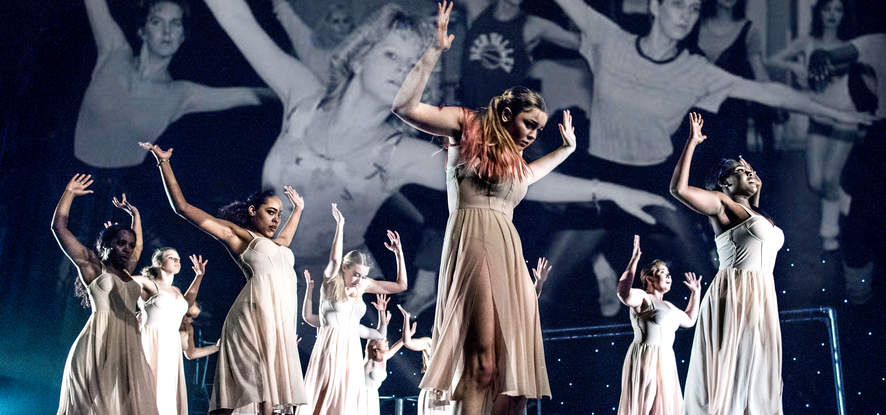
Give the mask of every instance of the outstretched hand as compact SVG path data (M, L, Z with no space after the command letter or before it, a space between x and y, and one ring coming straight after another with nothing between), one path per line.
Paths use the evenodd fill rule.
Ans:
M552 266L548 260L544 257L539 257L536 267L532 269L537 285L543 284L547 279Z
M396 231L387 230L387 236L390 242L385 242L385 247L389 250L395 253L398 253L402 252L402 246L400 240L400 234Z
M91 178L91 174L75 174L66 186L66 191L71 193L75 196L79 196L93 193L93 190L86 189L95 181Z
M123 193L121 199L118 200L116 196L112 198L112 202L114 206L126 212L132 216L138 212L137 208L128 201L125 193Z
M205 275L206 266L209 260L204 260L201 255L192 254L189 257L192 264L192 269L195 273L195 276Z
M642 253L640 245L640 239L639 235L634 235L633 242L633 246L632 253L630 263L634 269L639 262L641 257Z
M286 185L284 188L284 194L285 194L295 210L302 210L304 207L304 200L302 196L296 192L292 186Z
M139 142L138 145L144 149L150 151L154 155L157 162L165 161L170 159L173 151L173 147L166 150L162 150L159 146L152 144L148 142Z
M399 303L397 306L403 316L403 334L404 344L409 345L413 336L414 336L417 330L417 322L411 322L411 314L404 309Z
M345 221L345 220L342 214L338 209L336 203L331 203L331 209L332 215L337 224L343 225Z
M573 125L572 120L571 112L568 110L563 110L563 122L558 124L559 129L562 140L563 141L561 147L570 149L574 149L576 146L576 142L575 129Z
M376 301L370 303L379 311L386 311L389 300L389 296L385 294L376 294Z
M438 12L436 24L435 46L442 51L449 50L454 39L454 34L448 34L448 26L453 5L453 1L442 0L444 1L438 4Z
M686 280L687 281L682 282L691 290L692 294L698 294L701 289L701 282L702 276L700 275L696 276L696 274L692 272L687 272L683 274Z
M690 138L696 145L701 143L708 139L706 135L702 134L703 120L700 114L695 112L690 112L689 114L691 135Z
M314 286L314 282L311 277L309 270L304 268L303 273L305 279L307 290L312 290Z

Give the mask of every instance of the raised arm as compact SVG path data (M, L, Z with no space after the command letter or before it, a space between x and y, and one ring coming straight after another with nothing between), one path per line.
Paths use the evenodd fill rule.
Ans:
M525 25L523 36L528 49L532 49L543 40L564 48L572 50L578 49L580 44L580 34L565 29L553 22L536 16L529 16Z
M684 274L686 281L683 282L689 289L691 293L685 312L686 316L680 324L681 326L686 328L694 326L697 320L698 308L700 296L702 276L698 276L690 271Z
M131 275L135 271L140 255L143 250L143 237L141 219L138 209L128 201L125 193L123 193L120 201L117 197L113 197L112 202L114 206L126 212L131 218L131 228L136 237L135 246L126 265L126 269Z
M306 287L304 299L303 298L302 315L303 321L313 327L318 328L321 326L318 314L313 312L312 299L314 284L309 272L306 268L303 272L306 283Z
M180 335L182 342L182 348L184 355L188 360L192 360L207 356L217 352L219 349L218 343L209 346L201 347L195 347L193 331L193 326L187 323L185 332L180 331Z
M694 211L707 216L716 216L724 211L724 195L720 192L716 192L688 185L691 163L695 147L703 142L707 137L701 133L703 120L700 114L694 112L689 114L691 130L690 136L687 140L682 153L675 167L670 184L670 193L682 203Z
M533 274L535 278L535 282L534 284L537 297L540 297L543 287L543 286L547 279L550 271L552 267L546 257L539 257L536 267L532 269Z
M564 161L570 155L575 151L576 145L576 139L570 110L563 110L563 122L558 124L559 129L562 142L561 146L557 149L536 160L529 164L531 174L529 178L529 184L532 184L546 176Z
M176 179L172 169L170 158L174 149L162 150L158 146L142 142L139 145L149 151L154 155L157 162L169 202L175 213L193 224L211 236L223 242L233 254L238 254L244 250L251 237L247 231L228 221L214 217L187 202Z
M274 240L278 245L287 247L290 245L299 224L301 215L304 207L304 199L295 191L293 187L288 185L284 187L284 192L292 206L292 212Z
M303 57L315 52L316 48L312 43L313 30L293 9L292 4L287 0L272 0L274 14L286 33L298 57Z
M253 106L268 102L278 100L277 96L271 89L263 87L211 87L188 81L180 81L185 87L185 98L179 111L175 118L191 113L220 111L242 106Z
M306 66L279 48L260 26L244 0L206 0L207 5L219 23L259 75L281 99L287 105L323 90L321 83Z
M85 0L84 2L98 52L99 60L101 60L102 56L116 49L126 47L130 47L121 29L113 17L110 11L106 0Z
M780 83L768 82L759 82L743 78L735 78L735 84L729 91L729 97L757 102L765 105L782 108L807 114L828 117L844 123L869 125L874 121L874 116L863 113L839 110L823 105L813 100L809 95L802 93Z
M431 338L428 337L416 338L414 336L417 330L415 322L411 322L411 316L399 303L397 306L403 316L403 326L402 331L403 335L402 340L404 347L410 350L422 352L431 348Z
M616 24L604 15L595 10L583 0L554 0L565 13L570 20L581 30L585 42L595 43L599 42L613 30L620 30Z
M443 52L451 46L454 35L448 34L447 29L453 3L444 1L438 4L437 29L435 39L420 59L412 68L404 80L392 104L392 112L405 122L414 127L429 134L459 139L463 128L464 116L464 110L459 107L432 106L421 102L421 97L434 67Z
M80 243L75 236L68 228L68 220L71 205L75 197L93 193L88 187L94 182L89 174L76 174L68 183L57 205L52 218L51 230L62 251L76 267L83 281L87 286L101 271L99 259L95 253Z
M626 268L619 280L617 284L617 295L620 301L625 305L629 307L640 307L646 294L643 290L632 288L639 260L641 256L640 241L638 235L634 235L633 250L632 255Z
M372 303L378 311L378 325L376 329L369 328L363 325L359 325L359 332L361 338L380 340L385 340L386 338L387 327L391 317L391 313L386 310L387 302L388 300L386 295L377 295L377 301Z
M343 253L343 231L345 220L338 208L336 203L332 203L331 206L332 215L336 223L336 231L335 231L330 252L329 262L324 272L324 280L336 277L339 273L341 268Z
M394 253L397 266L397 276L395 282L380 280L368 279L367 293L386 294L396 294L405 291L408 287L408 282L405 258L400 240L399 232L395 231L387 230L387 235L390 242L385 242L385 247Z
M201 255L192 254L189 258L192 263L192 269L195 273L194 278L184 294L184 297L187 302L189 307L193 306L196 302L196 298L199 291L202 280L205 275L208 260L204 260Z

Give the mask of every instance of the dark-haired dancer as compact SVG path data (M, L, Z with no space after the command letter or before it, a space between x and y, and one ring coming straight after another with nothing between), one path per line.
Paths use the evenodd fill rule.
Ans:
M132 221L131 229L115 224L102 229L94 251L82 245L68 228L69 211L74 197L93 193L88 188L93 182L91 175L77 174L69 182L57 205L52 221L52 231L63 252L74 264L78 272L78 295L85 296L93 312L70 349L64 369L59 403L58 414L106 414L111 415L158 414L151 371L141 350L141 341L135 311L138 299L143 295L142 285L131 276L142 250L141 225L139 211L124 198L119 202L114 198L114 205L130 214Z
M189 344L182 342L180 331L184 317L195 303L197 293L201 284L207 262L201 256L191 255L190 259L195 276L186 293L182 294L172 282L181 269L180 256L174 248L165 247L154 251L151 258L151 266L145 268L142 272L148 283L154 286L156 293L140 303L142 311L141 319L142 325L141 329L143 350L154 376L158 410L163 414L188 415L188 402L182 355L188 352Z
M97 60L80 108L75 132L74 149L76 158L92 166L104 168L118 168L135 166L143 162L145 154L133 146L140 140L155 141L173 121L189 113L223 110L239 106L260 104L262 98L276 98L265 88L232 87L228 88L214 88L188 81L173 80L167 68L186 37L185 23L188 13L187 0L143 0L146 11L144 25L137 30L142 43L138 53L134 53L123 32L113 18L106 0L84 0L97 48Z
M723 159L716 176L709 179L708 190L688 185L690 166L695 148L707 138L701 131L703 121L698 114L690 113L691 133L673 173L670 189L674 197L693 210L708 217L714 231L720 267L701 303L698 325L696 329L685 389L685 411L689 414L782 414L782 347L773 271L776 255L784 241L784 234L773 222L753 210L758 208L762 182L748 162L744 160Z
M621 382L621 395L618 408L618 415L683 415L683 401L673 348L674 334L679 327L691 327L695 325L701 288L701 278L690 272L684 274L684 284L690 289L691 295L685 311L679 309L670 302L663 300L663 295L670 291L672 282L668 266L664 261L656 259L641 271L640 277L645 289L636 289L632 287L641 253L639 236L635 235L632 256L618 284L617 294L621 302L630 308L630 319L634 332L634 339L627 352L623 366Z
M336 226L329 257L320 291L319 318L315 321L305 318L310 324L318 323L317 337L305 375L306 392L311 400L310 404L299 409L299 413L324 415L347 414L365 414L369 410L363 358L359 339L384 340L388 320L380 320L378 329L371 329L359 323L366 311L366 305L361 298L364 293L395 294L405 291L408 287L405 260L398 232L387 231L388 241L384 246L396 256L397 270L397 281L385 281L368 278L370 264L367 255L359 251L351 251L343 255L344 224L345 218L333 202L331 210ZM304 275L310 287L310 275L307 271ZM306 296L305 312L311 308ZM374 406L378 407L377 392Z
M214 217L186 201L170 166L171 148L165 151L148 143L139 143L142 147L151 151L157 161L169 201L176 213L222 243L246 275L247 281L228 313L221 334L219 355L210 408L221 413L229 413L234 409L258 404L258 413L269 415L274 407L300 405L305 403L304 384L297 347L296 331L297 309L296 275L293 269L295 256L288 247L296 230L304 201L291 187L285 186L285 193L294 211L280 229L282 202L272 191L264 191L251 196L246 202L234 202L221 210L221 218Z

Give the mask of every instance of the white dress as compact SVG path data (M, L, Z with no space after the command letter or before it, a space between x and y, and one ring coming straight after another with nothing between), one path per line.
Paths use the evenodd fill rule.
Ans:
M157 406L160 415L174 414L183 415L188 415L187 394L183 365L183 356L179 329L183 316L187 311L188 305L184 297L175 295L158 289L157 293L144 302L142 306L142 345L144 353L154 375L156 388Z
M341 414L361 414L366 412L367 392L364 378L363 355L360 338L360 322L366 310L366 305L362 300L362 294L344 301L335 301L327 296L325 288L321 286L319 310L320 326L317 330L317 336L305 374L305 390L310 404L298 408L298 414L336 415Z
M744 414L769 415L782 413L782 347L773 271L777 253L784 243L784 232L765 218L746 209L751 216L745 221L716 237L720 269L701 302L685 388L684 405L687 414L739 415Z
M368 356L364 362L364 369L366 393L365 413L369 415L380 415L380 409L379 388L387 377L386 362L381 362L369 361Z
M646 294L642 310L636 306L630 309L630 319L634 334L634 339L626 354L622 372L621 385L621 394L618 409L618 415L683 415L683 401L673 348L674 335L686 313L669 303Z

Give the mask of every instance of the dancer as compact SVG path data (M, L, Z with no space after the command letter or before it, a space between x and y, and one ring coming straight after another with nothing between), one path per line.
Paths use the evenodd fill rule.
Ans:
M635 235L632 255L627 267L619 280L617 292L620 301L630 308L630 319L634 332L634 339L627 352L622 370L621 393L618 409L618 415L683 415L683 401L673 348L674 334L679 327L690 327L695 326L702 279L691 272L684 273L685 283L691 294L685 311L680 310L670 302L663 300L663 295L671 290L671 276L666 263L656 258L640 274L644 289L632 288L641 254L639 236Z
M193 321L198 317L201 312L200 306L196 303L189 307L187 312L183 318L179 331L184 356L189 360L198 359L218 352L219 348L218 342L207 346L200 347L196 347L193 326Z
M141 275L156 288L156 293L140 304L142 323L141 331L144 354L153 372L155 383L158 410L163 414L173 414L188 415L188 402L182 354L189 351L190 344L182 341L181 330L184 316L189 313L189 308L193 306L204 274L207 261L195 255L190 256L195 277L184 296L173 284L174 277L181 269L179 253L174 249L166 247L155 250L151 259L151 266L144 269Z
M384 246L395 255L398 270L396 281L385 281L368 278L370 267L367 255L355 250L343 255L343 237L345 218L333 202L331 210L336 226L329 258L320 291L319 318L318 334L305 375L306 391L311 400L311 405L299 409L299 414L329 414L364 413L366 402L365 374L359 338L384 340L385 324L377 330L365 327L359 323L366 310L366 306L362 299L363 293L394 294L405 291L408 286L405 261L399 234L394 231L387 231L388 242ZM305 277L309 280L310 274L306 273Z
M402 339L403 346L412 351L417 351L422 353L422 373L426 372L433 348L433 343L432 338L428 337L415 338L417 323L412 322L412 317L410 313L400 305L398 303L398 308L403 316ZM421 389L418 397L417 410L417 415L454 415L456 403L445 398L442 391L434 391L430 389Z
M784 241L784 233L773 222L755 211L759 205L762 181L746 160L724 159L715 175L709 177L708 190L688 185L690 168L695 148L707 138L702 132L703 120L697 113L690 113L691 132L673 174L670 188L674 197L693 210L708 217L714 231L720 267L700 306L699 322L695 334L685 389L685 413L728 414L750 413L759 414L782 414L782 348L775 288L772 274L777 253Z
M819 231L824 252L839 249L840 213L848 214L850 198L841 186L841 176L853 146L864 138L864 133L858 124L835 121L827 117L812 116L809 120L806 154L808 185L819 196L821 205L821 220ZM808 78L806 65L813 51L818 49L827 50L840 48L848 43L854 30L852 10L846 8L843 0L819 0L812 6L812 27L809 35L797 38L783 50L773 55L769 61L772 66L791 71L802 84L806 84ZM836 76L821 91L814 91L814 99L824 104L846 110L856 111L850 92L850 75L844 71L841 76Z
M214 88L187 81L173 80L168 70L168 66L186 37L185 23L189 9L184 0L144 0L147 13L144 24L137 32L142 41L139 52L135 55L122 30L113 19L106 0L84 0L98 52L97 60L80 108L75 132L74 149L76 158L91 166L105 168L118 168L135 166L143 162L146 155L132 146L140 140L154 142L172 122L189 113L226 110L233 107L260 104L262 99L275 98L267 88L234 87L230 88Z
M522 156L523 150L533 142L547 120L543 99L536 93L524 87L514 87L493 98L488 108L479 113L458 107L437 107L420 102L421 94L432 68L443 52L450 46L454 36L446 33L452 3L438 4L437 37L407 76L393 103L393 111L406 122L430 134L448 137L448 158L446 174L450 213L441 261L434 331L434 351L420 388L443 391L447 399L457 400L465 414L519 412L527 399L550 396L536 298L523 258L520 240L511 220L513 209L526 193L527 187L546 176L574 151L575 139L569 112L564 111L564 122L559 126L562 138L561 148L527 165ZM573 191L561 196L565 199L574 198L583 181L575 178Z
M437 170L428 166L445 164L442 155L435 157L438 147L403 132L403 124L390 113L390 104L396 93L395 84L399 85L424 46L432 37L432 29L392 5L387 5L344 40L330 68L333 75L328 86L321 83L303 63L280 50L262 30L244 0L205 0L216 18L260 76L282 98L285 116L280 136L269 152L264 166L263 179L265 186L277 188L285 183L294 183L301 193L319 206L334 202L349 215L344 234L343 249L367 251L364 236L370 223L384 202L404 185L412 183L445 191L445 182ZM670 206L664 198L609 183L550 178L527 195L529 199L552 202L568 201L611 200L630 214L645 220L649 215L642 210L648 206ZM322 208L305 211L299 237L294 242L293 249L299 253L299 266L314 270L327 266L328 255L317 241L333 239L332 228L321 225L326 221ZM433 280L437 270L420 270L414 280Z
M260 414L269 415L273 408L305 404L304 384L297 347L296 331L297 309L293 301L297 296L293 253L288 247L297 228L304 201L292 187L286 186L283 190L294 210L282 227L278 228L281 219L282 201L269 190L254 194L244 202L231 203L220 210L220 218L214 217L187 202L172 170L170 159L173 149L162 150L158 146L143 142L141 146L151 152L156 158L169 202L176 213L222 243L243 271L247 281L228 313L222 328L218 361L210 405L211 412L228 413L237 408L256 405Z
M379 388L387 377L387 367L386 362L396 354L404 344L402 339L389 346L386 334L387 327L392 315L387 309L388 296L383 294L376 294L376 301L372 303L378 311L378 322L377 329L382 335L383 339L369 339L366 344L364 363L365 385L367 390L365 403L360 413L372 415L380 415L380 409Z
M130 276L135 268L142 249L140 212L123 197L121 201L113 200L115 206L127 212L132 218L131 229L114 223L100 232L94 251L83 246L68 228L69 211L74 198L92 193L89 187L93 183L92 175L76 174L69 182L57 205L53 216L51 229L61 249L78 270L79 295L87 299L92 313L71 348L65 364L59 402L58 414L98 413L111 415L158 414L153 379L150 368L141 350L141 342L135 311L138 299L142 296L142 285Z
M292 4L289 0L272 0L274 14L288 36L296 55L313 74L324 84L328 82L330 74L330 65L333 54L339 44L344 40L354 27L352 15L346 5L339 3L333 3L325 6L325 12L319 22L318 30L313 30L295 11Z

